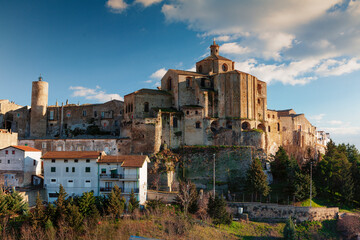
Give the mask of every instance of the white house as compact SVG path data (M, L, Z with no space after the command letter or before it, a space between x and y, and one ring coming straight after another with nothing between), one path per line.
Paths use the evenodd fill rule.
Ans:
M104 155L98 160L99 168L99 195L102 195L110 193L113 187L116 185L120 188L125 198L128 200L132 189L141 205L144 205L146 201L147 191L147 164L149 161L149 157L142 155L128 155L112 156Z
M47 190L48 198L48 202L54 202L57 198L60 184L62 185L69 196L82 195L83 192L88 192L92 191L96 194L98 190L98 167L97 162L103 153L99 151L56 151L52 152L48 152L42 157L44 161L44 185Z
M22 187L27 186L32 184L33 176L40 176L41 174L42 168L41 151L37 149L26 146L10 146L0 150L0 185L3 185L7 187Z
M54 152L48 152L42 157L44 161L44 183L47 190L48 197L48 201L53 203L57 198L60 184L62 185L69 196L82 195L83 192L88 192L93 191L95 195L108 195L116 184L120 187L125 198L128 199L133 189L141 205L145 204L147 193L147 164L150 159L146 156L141 155L121 156L107 156L105 152L95 151L56 151Z

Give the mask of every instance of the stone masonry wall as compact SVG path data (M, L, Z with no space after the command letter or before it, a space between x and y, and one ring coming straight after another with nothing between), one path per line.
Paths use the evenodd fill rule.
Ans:
M250 219L259 220L265 220L272 221L279 220L287 220L290 216L294 219L299 222L308 221L318 221L329 220L337 218L339 212L339 208L335 207L334 208L304 207L297 207L290 205L284 205L261 203L249 203L246 202L242 203L230 203L228 204L233 214L238 214L238 208L242 207L244 213L247 213Z

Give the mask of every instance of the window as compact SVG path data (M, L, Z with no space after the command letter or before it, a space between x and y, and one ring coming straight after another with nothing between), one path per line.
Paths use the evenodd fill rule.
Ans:
M144 104L144 112L149 112L149 104L150 103L146 102Z
M51 172L56 172L56 167L51 167Z
M105 112L101 112L101 117L104 118L105 116Z
M15 154L15 150L12 150L12 154L14 155Z
M258 98L258 104L262 103L261 102L260 98L259 100Z
M178 126L178 120L175 116L173 119L173 128L177 128Z
M272 127L268 126L268 132L271 132L271 128Z
M2 163L2 160L0 158L0 163Z
M68 160L66 159L64 159L64 163L68 163Z
M69 183L73 183L73 180L68 180Z
M58 193L49 193L49 198L56 198L60 195Z
M8 164L10 164L10 160L8 160Z
M189 115L189 111L186 111L186 114Z
M57 161L54 159L52 159L51 162L54 163Z
M196 109L195 114L198 115L198 111Z
M67 117L70 117L71 115L71 111L67 111L66 114Z
M200 122L196 122L196 127L197 129L201 128L201 123Z
M74 159L74 162L77 163L78 163L78 159Z
M198 67L198 70L201 74L203 71L203 69L201 65Z
M72 172L75 172L75 167L72 167Z
M86 167L85 170L85 172L89 173L90 171L91 173L91 168L90 167Z
M87 180L84 182L88 183L91 183L91 180Z
M46 149L46 142L43 142L42 144L42 148L45 149Z
M106 174L106 169L104 168L101 169L101 174Z
M86 159L86 163L90 163L90 159Z
M258 94L261 94L262 88L261 84L258 84L257 86L257 90Z
M86 110L83 110L82 115L83 116L85 117L87 114Z
M66 167L66 172L69 172L69 167Z
M51 179L52 184L53 183L56 183L56 179Z
M20 113L17 113L17 117L20 117Z
M97 111L94 111L94 116L96 119L97 115Z
M205 79L203 77L201 80L201 87L205 87Z
M222 69L225 73L228 69L228 65L224 63L222 66Z
M277 125L278 131L280 131L280 124L278 122Z
M33 160L33 166L36 166L36 160Z
M8 150L7 151L6 149L5 154L8 154Z
M49 120L54 120L54 112L52 109L49 113Z
M187 77L186 80L186 86L187 88L191 87L191 79L192 81L191 77Z
M172 81L171 77L169 77L167 82L167 86L169 91L172 90Z

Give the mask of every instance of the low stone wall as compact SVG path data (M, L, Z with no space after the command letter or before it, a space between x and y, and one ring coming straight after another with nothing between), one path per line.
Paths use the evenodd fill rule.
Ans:
M29 190L21 189L20 188L19 193L23 196L25 203L26 201L29 205L29 207L32 207L36 205L36 200L38 192L42 201L47 201L47 194L45 189L33 189Z
M170 203L174 202L176 197L177 193L173 192L157 191L152 190L148 190L147 195L147 200L151 200L160 199L165 203Z
M337 218L339 212L339 208L335 207L334 208L302 207L297 207L290 205L284 205L261 203L249 203L246 202L242 203L228 203L228 204L234 215L238 213L238 208L241 207L243 208L243 213L248 214L249 218L255 220L265 220L269 221L274 220L287 220L290 216L299 222L308 221L320 221L333 219Z

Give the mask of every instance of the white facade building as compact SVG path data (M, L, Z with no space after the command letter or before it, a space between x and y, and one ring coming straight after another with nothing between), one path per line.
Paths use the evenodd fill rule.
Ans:
M22 187L27 186L32 184L33 176L40 176L41 174L42 168L41 151L37 149L26 146L10 146L0 150L0 185L4 185L6 187Z
M128 200L131 192L133 190L140 204L144 205L146 201L147 191L147 164L149 161L149 157L142 155L131 155L109 156L105 155L98 161L99 167L99 175L100 179L99 184L99 194L104 195L110 193L113 187L117 185L120 189L127 201Z
M323 146L327 146L328 142L330 142L330 134L325 132L326 131L316 131L316 133L317 143L323 145Z
M141 155L121 156L107 156L105 152L93 151L57 151L55 152L48 152L42 157L44 161L44 181L48 196L48 201L53 203L57 198L60 184L62 185L69 196L80 196L85 192L93 191L95 195L108 195L116 184L121 188L123 196L128 200L132 189L141 205L145 204L147 193L147 164L150 159L146 156Z
M69 196L74 196L76 195L81 196L83 192L88 192L93 191L96 195L98 187L98 168L97 161L103 152L95 151L59 151L57 152L48 152L42 157L44 161L44 185L47 190L48 198L48 202L54 202L57 198L60 184L62 185Z

